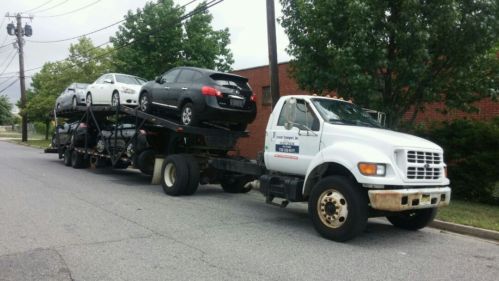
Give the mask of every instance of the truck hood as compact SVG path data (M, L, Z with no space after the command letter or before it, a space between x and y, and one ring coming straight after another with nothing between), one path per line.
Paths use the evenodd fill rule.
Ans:
M434 143L425 139L411 135L390 130L377 128L343 125L339 125L327 123L324 123L325 128L324 132L327 136L323 136L323 142L328 143L334 142L334 138L339 139L353 141L353 142L370 143L386 146L390 146L394 148L399 148L403 147L408 148L418 148L442 151L441 147ZM332 139L328 140L330 136Z

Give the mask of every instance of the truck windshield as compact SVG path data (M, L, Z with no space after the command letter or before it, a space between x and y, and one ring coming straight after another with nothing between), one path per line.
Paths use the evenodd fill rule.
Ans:
M376 121L366 112L362 108L351 103L346 102L337 100L329 99L324 99L319 98L315 99L312 99L312 102L326 122L337 124L341 124L372 127L381 128L380 124Z

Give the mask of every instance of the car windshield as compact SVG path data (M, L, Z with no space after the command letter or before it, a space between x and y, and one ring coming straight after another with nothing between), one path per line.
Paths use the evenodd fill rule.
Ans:
M120 83L132 85L142 85L146 83L146 80L143 79L138 77L126 75L115 75L116 79L117 82Z
M76 86L77 89L86 89L89 84L79 83L77 83Z
M341 124L372 127L381 128L380 124L376 121L364 110L360 107L350 103L338 100L328 99L321 99L312 99L312 102L326 122L334 124Z

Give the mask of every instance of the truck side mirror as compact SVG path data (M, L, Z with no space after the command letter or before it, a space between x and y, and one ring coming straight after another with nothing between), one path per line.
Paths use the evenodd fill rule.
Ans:
M296 117L296 106L297 102L295 98L290 98L285 104L285 113L286 121L284 126L286 130L291 130L294 126L295 121Z

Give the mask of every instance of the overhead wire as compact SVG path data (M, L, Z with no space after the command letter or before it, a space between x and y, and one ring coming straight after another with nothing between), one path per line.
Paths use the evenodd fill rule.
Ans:
M92 2L81 7L70 11L59 14L51 15L37 15L37 18L49 18L65 16L71 14L78 12L82 10L90 7L102 1L103 0L97 0L93 2Z
M26 13L31 12L44 6L48 4L54 0L49 0L45 2L40 5L28 10L23 11L22 13Z
M187 13L180 17L180 23L196 14L203 12L216 5L217 5L225 0L212 0L207 2L205 6L201 6L194 9L194 10ZM97 59L108 55L111 53L123 48L127 47L137 42L133 40L123 45L115 48L114 48L108 52L102 54L95 57L89 58L83 62L86 63L93 59ZM199 0L192 0L187 3L179 7L179 9L184 8L189 5ZM43 66L38 66L30 69L26 69L25 72L29 72L43 68ZM111 43L110 41L102 44L98 46L93 47L87 50L92 50L105 45ZM113 24L114 25L125 21L127 19L123 19ZM158 30L148 35L152 35L162 30ZM78 65L70 65L67 69L74 67ZM62 59L54 62L61 62L67 59ZM74 38L79 38L85 36L85 35L76 37ZM163 4L159 2L154 5ZM15 73L14 71L10 73ZM94 33L96 32L91 32Z
M1 77L4 73L5 75L5 72L12 63L14 59L16 56L16 52L14 52L10 59L10 61L8 62L3 70L0 74Z
M16 79L14 80L8 85L2 89L0 90L0 94L2 93L16 83L19 79Z
M76 36L71 37L62 39L50 40L45 41L35 40L26 40L27 42L36 43L43 43L41 44L50 43L56 43L74 40L77 39L99 32L112 27L121 23L125 21L127 19L124 19L117 21L110 24L101 28ZM180 8L184 8L189 5L199 0L192 0L187 3L181 6ZM158 1L157 3L153 4L154 6L162 4L162 2Z
M63 1L47 8L37 11L35 12L38 13L45 12L51 10L60 6L64 4L70 0L63 0Z

